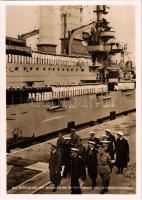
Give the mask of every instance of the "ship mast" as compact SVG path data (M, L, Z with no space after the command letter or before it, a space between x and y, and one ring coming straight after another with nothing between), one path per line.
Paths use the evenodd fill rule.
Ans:
M118 63L112 63L111 57L115 55L115 54L119 54L123 55L124 54L124 50L123 46L119 43L115 41L115 31L112 30L112 27L109 26L109 23L104 16L108 14L109 7L105 5L97 5L95 10L94 13L96 13L96 21L95 25L91 27L90 35L89 33L87 38L85 34L85 37L83 38L87 43L87 47L86 47L88 51L92 57L92 63L94 63L90 67L95 69L98 70L101 74L101 79L105 79L107 74L111 71L111 70L113 66L113 71L115 71L115 68L118 75L118 65L115 65Z

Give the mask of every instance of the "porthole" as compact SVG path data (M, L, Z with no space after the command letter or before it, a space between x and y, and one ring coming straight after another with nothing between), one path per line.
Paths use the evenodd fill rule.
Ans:
M47 69L50 71L50 68Z
M18 67L15 67L16 72L18 69Z
M39 69L40 68L36 68L37 72Z
M53 72L55 69L56 68L53 68Z
M64 71L64 68L61 70Z
M45 68L43 68L43 71L45 71Z
M78 69L75 70L78 71Z
M58 70L59 72L59 67Z
M73 69L70 70L73 71Z
M34 69L32 68L31 66L30 70Z

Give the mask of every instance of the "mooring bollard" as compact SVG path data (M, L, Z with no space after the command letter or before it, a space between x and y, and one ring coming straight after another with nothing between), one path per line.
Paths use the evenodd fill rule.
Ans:
M112 120L116 119L116 111L112 111L111 113L110 111L110 120Z
M72 121L68 122L67 127L69 133L70 131L70 129L75 128L75 121Z

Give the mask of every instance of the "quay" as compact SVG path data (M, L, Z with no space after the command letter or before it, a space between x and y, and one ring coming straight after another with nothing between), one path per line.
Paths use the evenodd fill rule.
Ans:
M43 194L50 194L52 190L52 186L50 182L48 170L48 162L50 150L49 142L56 143L56 139L54 139L49 141L34 145L25 149L21 150L14 151L11 153L7 154L7 158L8 166L12 165L12 169L8 172L8 193L11 194ZM123 194L132 194L136 192L136 176L135 172L136 168L136 163L135 156L136 152L135 133L136 133L135 128L135 121L136 123L135 112L130 114L116 119L112 121L110 121L94 126L81 130L77 132L82 139L83 145L87 146L87 142L89 137L89 131L95 131L97 137L101 137L104 133L107 128L111 129L114 135L116 136L116 132L120 130L124 131L124 137L128 140L130 148L130 161L128 167L124 171L124 175L116 175L116 169L114 166L111 176L110 187L113 188L109 190L108 194L121 194L123 191ZM66 178L61 181L60 189L55 194L70 194L70 178ZM87 179L82 185L82 193L85 194L89 193L90 194L99 194L99 189L91 190L90 185L91 185L90 180L87 175ZM99 188L102 183L98 175L97 181L97 185Z

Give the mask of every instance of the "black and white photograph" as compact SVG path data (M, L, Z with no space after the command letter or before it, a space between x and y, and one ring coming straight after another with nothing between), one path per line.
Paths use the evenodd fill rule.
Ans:
M80 1L76 3L59 3L52 2L45 4L36 4L33 0L33 4L22 3L5 4L5 68L6 80L5 96L6 102L6 153L6 195L22 194L43 195L56 195L77 194L81 198L84 194L97 196L112 195L137 195L137 186L137 140L141 140L140 132L136 128L138 111L136 97L137 69L141 67L137 61L138 57L136 21L137 17L137 3L117 3L98 1L91 4Z

